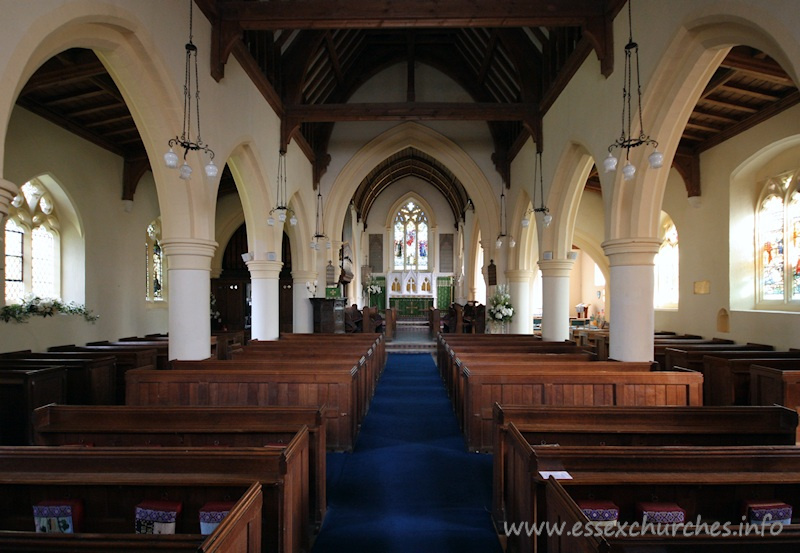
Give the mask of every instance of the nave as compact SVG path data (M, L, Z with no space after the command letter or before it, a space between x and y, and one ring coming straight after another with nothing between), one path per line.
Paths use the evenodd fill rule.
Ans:
M424 552L492 553L501 551L489 514L491 502L491 457L467 452L457 421L430 354L390 354L386 367L352 453L328 453L328 510L325 521L312 549L313 553L361 552L365 553Z

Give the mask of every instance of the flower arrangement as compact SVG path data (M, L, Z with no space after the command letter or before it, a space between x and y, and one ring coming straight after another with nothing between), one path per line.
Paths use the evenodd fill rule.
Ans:
M366 280L364 284L364 289L366 294L371 295L376 294L380 294L382 291L382 287L375 283L378 282L370 275Z
M213 321L222 322L221 313L217 310L216 305L216 297L212 292L210 295L210 319Z
M26 322L32 316L48 317L56 314L73 315L77 315L81 316L88 322L94 323L99 317L90 311L83 305L74 302L64 303L60 298L43 298L30 294L24 297L22 303L6 305L0 309L0 320L7 322L13 321L19 323Z
M489 320L495 322L509 322L513 319L514 309L511 303L511 299L506 285L498 285L496 291L489 299L489 304L488 308Z

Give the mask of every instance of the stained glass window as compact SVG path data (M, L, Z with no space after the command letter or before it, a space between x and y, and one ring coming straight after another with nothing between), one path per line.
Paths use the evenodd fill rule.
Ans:
M679 248L677 228L673 223L669 222L666 226L662 243L654 261L655 278L654 283L654 306L658 308L677 308L679 299Z
M427 217L420 207L413 201L409 202L401 207L395 217L394 230L394 249L393 254L395 270L427 270L429 265L428 222Z
M58 295L55 289L55 264L56 260L55 237L53 233L44 226L38 226L32 232L32 254L31 277L32 293L40 297L55 297Z
M784 203L782 199L774 195L766 198L759 213L759 238L758 242L760 249L762 300L784 300L784 254L783 250L784 242Z
M795 191L791 197L788 207L788 255L789 270L792 287L792 300L800 300L800 192Z
M783 304L800 301L800 190L798 190L798 172L782 174L767 181L763 198L757 212L756 255L760 300L766 302Z
M163 301L165 298L165 272L163 251L160 245L161 234L160 223L157 219L147 226L146 241L146 299L150 301Z
M23 249L24 229L18 225L13 219L9 219L6 223L5 228L5 304L21 303L24 295L23 268Z

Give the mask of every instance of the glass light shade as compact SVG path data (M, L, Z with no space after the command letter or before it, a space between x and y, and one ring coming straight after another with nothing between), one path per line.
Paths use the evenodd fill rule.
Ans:
M332 248L331 242L326 242L326 248L327 250L331 250Z
M284 210L281 210L278 216L278 220L283 223L284 222L286 221L286 214Z
M617 164L617 158L613 156L613 155L610 151L608 155L604 160L603 165L606 173L616 170Z
M292 226L296 226L298 219L293 215L290 219L290 223Z
M657 169L663 167L663 158L664 158L663 154L656 149L648 158L649 163L651 168Z
M548 212L543 218L543 222L545 227L547 227L551 224L553 217Z
M210 178L213 178L217 176L218 172L218 168L214 163L212 159L205 167L205 171L206 175Z
M512 248L513 248L516 246L516 242L512 235L509 242L509 247Z
M497 248L501 248L503 243L502 240L502 238L498 238L496 242L496 246Z
M313 239L310 243L310 247L312 250L316 250L317 249L317 245L316 241L313 241Z
M164 159L166 167L173 169L177 168L179 159L177 154L176 154L171 147L168 152L164 154Z
M521 221L521 224L523 228L527 228L529 226L530 222L527 216Z
M179 170L180 172L180 178L184 180L189 180L191 176L192 172L192 170L190 166L184 161Z
M624 180L631 180L634 176L636 172L636 167L628 161L622 170L623 174Z
M267 220L268 225L270 226L274 226L275 222L275 221L274 217L270 216L269 216Z

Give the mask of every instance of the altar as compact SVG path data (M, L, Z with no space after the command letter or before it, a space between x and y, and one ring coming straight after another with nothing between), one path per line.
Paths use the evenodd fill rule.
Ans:
M387 276L388 306L396 310L398 318L423 318L427 316L427 310L435 305L436 291L434 274L431 272L405 271L403 272L390 272Z
M426 317L428 309L434 306L434 298L431 296L398 296L389 298L389 307L394 308L399 318L410 317Z

